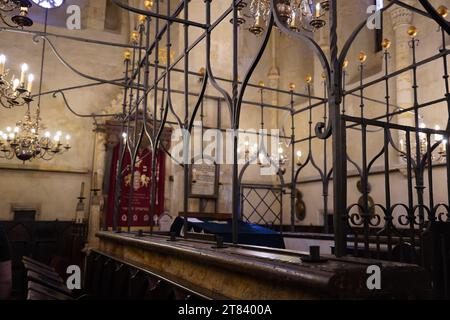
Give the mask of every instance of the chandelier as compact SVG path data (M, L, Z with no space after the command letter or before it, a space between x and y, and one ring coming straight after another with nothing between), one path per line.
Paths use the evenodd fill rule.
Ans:
M7 79L9 75L9 71L6 67L6 56L0 53L0 104L5 108L12 108L16 106L22 106L29 103L33 101L31 97L31 93L34 79L34 75L32 74L26 75L29 68L25 63L21 65L21 74L19 78L16 78L14 74L9 80Z
M329 0L275 0L276 9L281 22L286 26L292 30L298 32L302 30L313 32L325 26L326 22L323 18L329 10ZM259 35L263 33L267 26L270 14L271 4L271 0L251 0L250 5L245 1L241 1L237 7L238 14L237 25L242 25L246 23L246 17L251 19L251 24L248 30L255 35ZM249 7L248 13L245 13L247 7Z
M434 162L439 162L443 163L446 162L446 158L448 143L448 141L444 139L444 136L440 134L434 134L430 140L431 147L435 144L439 144L439 147L431 151L431 160ZM417 148L415 143L410 143L410 151L411 155L416 154L418 146L420 156L421 158L425 157L428 151L428 139L426 133L419 133L418 138L419 142ZM407 154L408 150L407 149L406 138L406 133L401 133L399 143L400 147L400 151L399 155L400 159L406 162L408 161ZM428 126L423 122L419 125L422 130ZM439 125L435 125L435 131L440 131L441 129Z
M62 141L62 131L57 131L53 138L50 132L46 132L43 137L39 133L45 128L41 125L41 121L38 110L33 118L29 105L23 121L18 121L14 128L8 126L5 132L0 131L0 157L9 160L16 158L24 162L36 159L40 159L49 160L53 159L56 155L64 153L71 149L70 143L71 137L66 134L64 144Z
M239 146L237 150L241 157L242 153L247 164L255 159L257 165L262 168L268 168L274 165L277 166L278 173L284 175L286 172L286 166L289 161L289 159L282 142L280 141L277 148L270 154L267 149L267 144L264 139L270 137L266 132L264 118L264 91L265 85L263 81L259 82L261 102L260 109L261 107L261 128L259 133L256 133L258 143L256 143L251 147L250 138L247 136L243 144Z
M23 120L17 122L15 128L7 127L5 132L0 131L0 158L11 160L16 158L24 162L36 159L42 159L48 161L52 160L56 156L68 152L71 148L70 142L71 138L70 135L66 135L64 140L62 131L58 131L53 135L48 131L41 135L46 128L42 125L41 112L41 102L45 55L45 41L44 39L41 59L40 82L37 106L34 115L32 115L30 105L32 101L31 94L34 78L32 74L26 75L29 69L27 64L22 64L20 78L16 78L12 76L11 80L6 80L9 72L6 68L6 57L0 54L0 100L2 105L7 108L11 108L18 105L27 105L27 110ZM47 29L47 16L46 14L45 27L45 32Z
M0 18L7 26L16 28L20 28L29 27L33 25L33 21L28 17L29 9L32 5L29 0L0 0ZM8 20L7 16L9 16L12 15L11 20L14 24L10 24L7 20Z

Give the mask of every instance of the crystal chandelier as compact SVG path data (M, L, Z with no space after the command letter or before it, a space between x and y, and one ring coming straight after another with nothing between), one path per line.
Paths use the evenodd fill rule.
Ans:
M6 67L6 56L0 53L0 104L5 108L12 108L16 106L22 106L29 103L33 101L31 97L31 93L34 79L34 75L32 74L26 75L29 68L25 63L21 65L21 73L20 78L16 78L14 74L8 81L9 71Z
M325 26L326 22L323 18L329 10L329 0L277 0L275 3L276 9L281 22L292 30L298 32L302 30L313 32ZM255 35L260 35L266 29L270 13L271 5L270 0L251 0L249 8L249 15L245 15L251 19L252 23L248 30ZM247 21L242 18L244 9L248 5L243 0L238 7L238 24L241 25Z
M33 21L28 17L29 9L32 5L29 0L0 0L0 18L3 22L5 24L10 27L19 28L29 27L33 25ZM10 24L7 20L9 15L12 15L11 20L14 24Z
M40 132L45 128L41 124L41 120L39 114L39 109L34 117L32 116L29 105L23 121L18 121L14 128L8 127L5 132L0 131L0 158L11 160L16 158L24 162L36 159L40 159L49 160L53 159L56 155L64 153L71 149L70 143L71 137L66 134L64 144L62 141L62 132L58 131L52 139L50 132L46 132L44 136L40 136Z

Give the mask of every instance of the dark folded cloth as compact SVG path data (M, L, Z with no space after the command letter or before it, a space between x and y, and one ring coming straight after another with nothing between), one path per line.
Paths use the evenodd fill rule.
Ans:
M239 244L243 244L285 249L283 238L281 234L272 230L253 224L242 222L240 221L238 224ZM232 224L231 220L218 222L210 219L188 219L188 229L198 233L202 232L223 237L224 242L232 243ZM177 217L171 227L171 232L175 232L180 237L184 222L184 217Z

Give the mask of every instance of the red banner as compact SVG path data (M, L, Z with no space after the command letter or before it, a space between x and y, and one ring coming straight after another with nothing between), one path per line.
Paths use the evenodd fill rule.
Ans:
M152 158L151 150L145 149L139 152L134 172L134 181L132 181L131 160L129 153L126 153L122 166L122 175L118 222L119 226L129 226L128 218L131 219L130 227L146 227L150 226L151 212ZM165 174L165 154L161 151L157 155L156 178L156 214L161 215L164 211L164 196ZM114 202L114 196L116 188L116 179L118 171L119 159L119 145L114 150L113 159L111 167L107 222L108 226L112 227L113 222ZM127 212L131 203L131 213ZM132 199L130 199L131 193L131 188L133 188Z

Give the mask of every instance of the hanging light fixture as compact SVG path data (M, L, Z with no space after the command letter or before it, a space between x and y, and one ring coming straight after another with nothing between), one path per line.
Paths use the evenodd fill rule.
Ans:
M278 0L274 2L280 22L294 31L299 32L303 30L314 32L320 29L326 25L326 22L323 18L329 10L329 0L324 0L320 1L316 0ZM253 22L249 28L250 32L256 35L261 35L266 28L271 8L270 0L252 0L250 4L250 14L249 16Z
M20 68L21 72L20 78L16 78L13 74L9 80L7 79L9 75L10 71L6 67L6 63L7 59L5 55L0 54L0 104L5 108L12 108L16 106L22 106L33 101L31 97L31 93L33 84L35 78L33 74L27 74L29 68L26 63L22 64Z
M244 19L243 9L247 7L247 5L248 5L246 1L242 1L238 4L237 5L237 23L239 26L245 23L246 21L245 17ZM232 18L230 21L230 23L233 23L234 19Z
M0 0L0 18L4 23L10 27L20 28L29 27L33 25L33 21L28 17L29 9L33 4L28 0ZM11 24L7 21L9 16L14 15L10 18L14 25Z
M50 134L48 131L44 136L40 137L40 132L44 129L40 122L39 112L37 111L35 117L31 113L29 104L24 120L17 122L15 128L8 127L5 132L0 131L0 158L4 158L10 160L16 158L24 162L38 159L51 160L54 156L68 151L71 149L70 142L71 137L67 135L63 144L62 132L58 131L52 139Z
M270 4L269 0L252 0L250 7L250 14L254 21L253 25L248 30L255 35L260 35L264 30L267 24L267 18L270 12Z
M44 40L41 59L41 63L40 82L37 107L34 116L31 111L31 94L34 77L32 74L26 75L29 69L27 64L21 65L21 74L19 80L13 76L10 81L5 80L8 73L6 66L6 57L0 54L0 89L2 105L6 106L27 105L27 110L23 120L17 122L14 128L8 127L5 132L0 131L0 158L12 159L16 158L24 162L36 159L51 160L57 155L67 152L71 149L70 141L71 139L70 135L63 136L62 132L58 131L53 135L47 131L44 135L40 134L46 129L42 124L41 113L41 101L43 77L43 72L45 57L45 40ZM46 11L45 24L45 34L47 29L48 10ZM4 105L3 100L8 103Z

